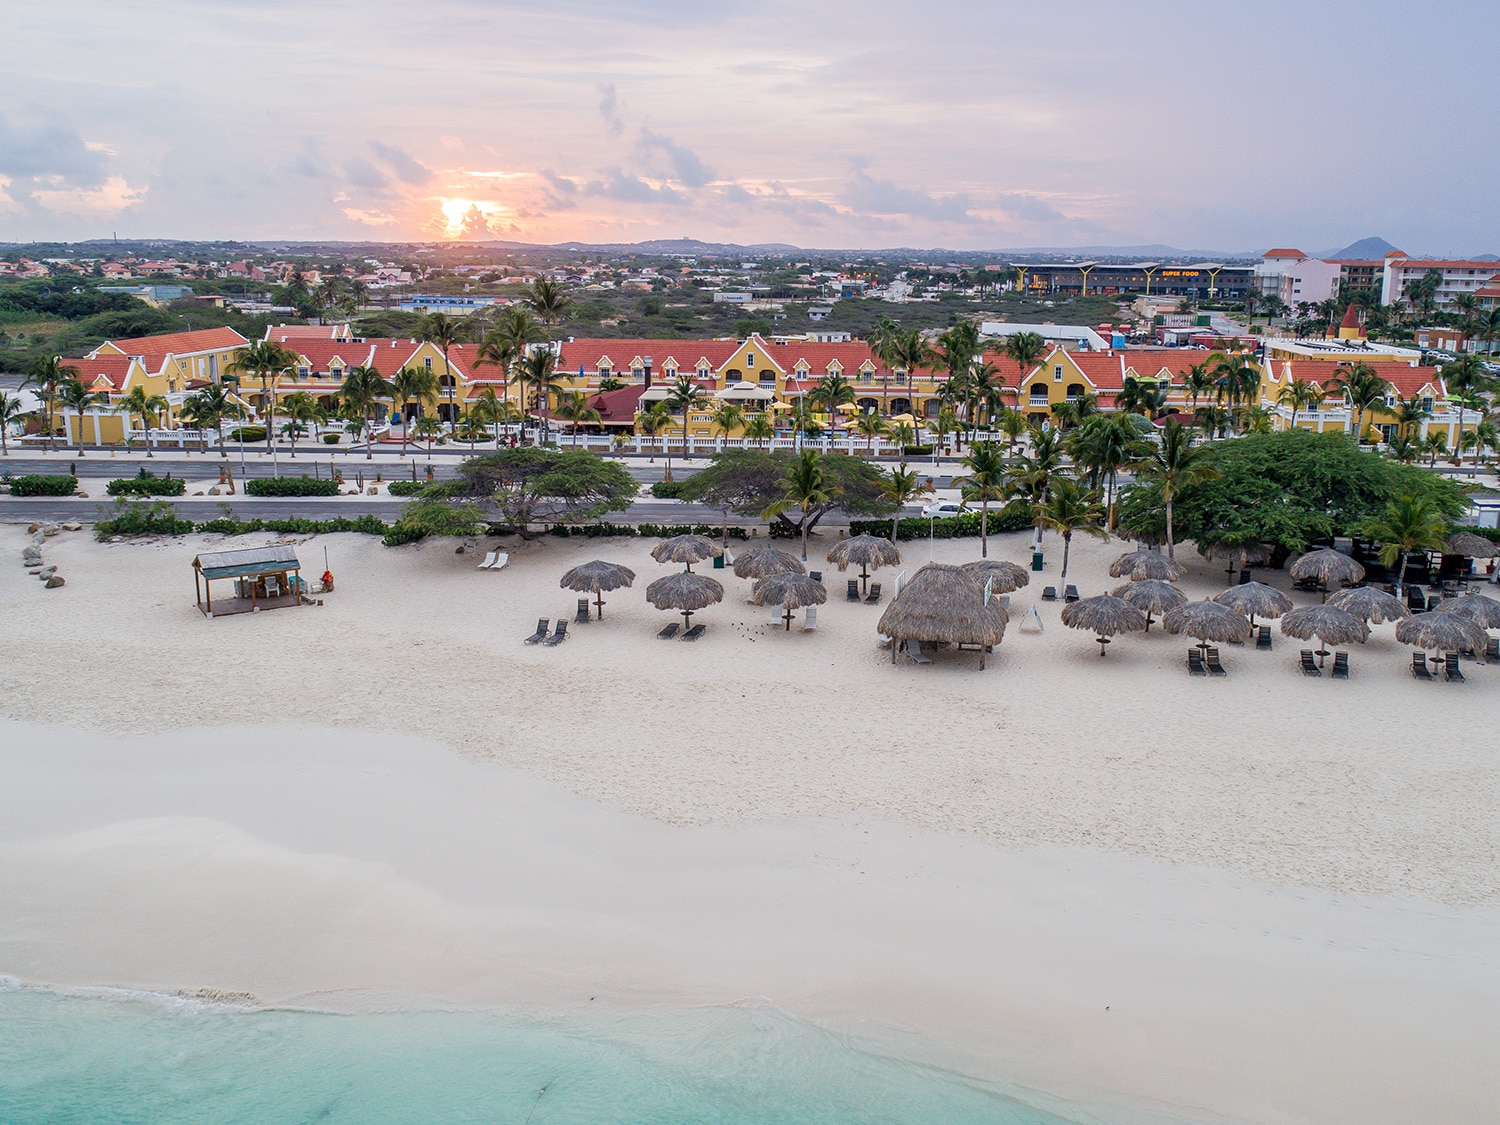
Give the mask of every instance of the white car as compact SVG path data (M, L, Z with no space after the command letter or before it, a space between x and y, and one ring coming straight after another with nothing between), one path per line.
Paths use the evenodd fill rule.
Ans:
M958 501L946 500L932 502L924 506L921 511L922 517L947 517L959 515L964 511L964 505Z

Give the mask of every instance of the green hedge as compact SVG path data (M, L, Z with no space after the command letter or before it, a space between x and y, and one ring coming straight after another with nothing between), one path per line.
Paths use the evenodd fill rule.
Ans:
M247 495L262 497L315 497L338 496L340 487L336 480L311 478L300 476L283 478L259 478L246 481L243 488Z
M115 479L108 482L106 486L107 493L112 496L180 496L184 494L186 481L182 478L158 477L143 469L136 477Z
M94 530L97 538L103 540L114 536L183 535L195 531L195 525L192 520L179 517L170 504L160 500L149 503L131 503L122 497L116 502L115 516L96 522Z
M903 456L911 457L924 456L930 456L934 450L932 445L903 446Z
M558 537L646 537L665 538L685 534L696 534L711 538L721 538L724 530L721 526L704 524L692 525L660 525L644 523L637 526L601 522L581 525L555 524L551 529L551 534ZM728 529L728 538L742 540L750 537L746 528L731 525Z
M1468 532L1500 544L1500 528L1469 526L1459 526L1455 525L1452 533Z
M923 539L931 535L936 538L978 537L981 533L981 513L975 512L930 520L924 517L909 517L898 520L897 539ZM1030 516L1024 511L1005 512L993 509L989 514L988 529L990 534L1020 531L1033 526ZM855 520L850 523L850 534L868 534L883 537L889 537L891 526L890 520Z
M338 433L324 433L321 438L323 443L329 445L338 445L342 439L342 435Z
M420 495L427 486L426 482L403 480L391 481L387 488L388 494L392 496L411 496Z
M228 432L227 440L244 443L253 442L262 442L266 440L267 434L266 427L258 425L247 425Z
M96 537L102 540L115 536L184 535L195 532L220 534L232 536L264 531L307 535L351 532L385 536L389 530L388 525L374 515L363 515L352 519L344 517L316 520L297 517L265 520L258 518L243 520L231 515L219 517L200 523L179 516L169 503L160 500L150 503L128 501L122 497L116 503L113 516L96 522L94 530Z
M70 475L53 475L33 474L15 478L11 482L11 495L18 497L53 496L68 496L73 494L77 487L77 477Z
M677 481L659 481L652 484L650 490L652 496L658 499L679 499L685 482Z

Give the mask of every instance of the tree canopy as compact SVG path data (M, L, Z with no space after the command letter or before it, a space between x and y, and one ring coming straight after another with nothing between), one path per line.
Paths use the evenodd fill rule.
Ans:
M1260 541L1297 552L1338 535L1359 534L1361 525L1404 496L1427 497L1446 518L1458 519L1468 507L1464 487L1426 470L1396 463L1360 449L1345 434L1298 431L1252 435L1208 444L1201 448L1201 463L1219 473L1217 479L1199 481L1174 498L1174 530L1177 541L1192 540L1201 544ZM1165 537L1166 513L1158 481L1142 481L1129 485L1122 493L1119 524L1130 532Z
M790 476L796 456L788 451L724 450L713 457L712 463L682 483L680 498L755 518L785 497L786 489L777 484ZM884 473L863 458L837 453L820 454L817 462L823 475L828 497L804 510L800 507L789 508L773 518L796 535L812 530L825 515L838 509L853 517L885 516L896 509L883 493Z
M521 447L482 454L460 464L459 501L522 531L533 523L578 523L599 517L608 512L626 510L637 495L638 485L623 466L584 450L561 450L542 447Z

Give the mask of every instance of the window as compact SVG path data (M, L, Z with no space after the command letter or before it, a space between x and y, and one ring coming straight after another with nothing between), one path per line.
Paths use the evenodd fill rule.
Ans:
M1053 376L1055 382L1061 382L1063 378L1063 365L1055 365Z
M424 369L428 371L432 371L432 360L430 356L428 357L424 357Z
M753 368L755 365L755 357L754 353L747 353L747 367Z
M1421 401L1421 405L1423 410L1430 413L1434 407L1434 398L1430 396L1424 396Z

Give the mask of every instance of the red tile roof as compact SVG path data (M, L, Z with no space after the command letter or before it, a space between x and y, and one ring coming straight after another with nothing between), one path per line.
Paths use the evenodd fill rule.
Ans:
M706 359L711 369L715 370L728 360L741 345L736 340L721 340L617 338L581 338L561 342L557 368L559 372L577 372L580 366L589 374L596 373L601 361L607 358L616 372L630 370L633 363L650 355L654 375L660 373L671 360L680 371L696 371L700 359Z
M1262 256L1263 259L1282 259L1289 258L1304 259L1309 256L1299 249L1287 248L1274 248L1265 252Z
M284 325L268 326L264 339L284 344L307 341L337 339L348 329L347 325Z
M602 423L628 423L633 421L637 411L639 400L645 389L642 384L625 387L610 391L596 393L589 398L588 403L591 408L599 411Z
M1066 353L1099 392L1122 390L1125 376L1129 373L1142 380L1156 380L1168 376L1174 384L1182 384L1190 368L1205 361L1211 353L1197 349L1173 348L1169 349L1118 349L1101 352ZM1058 348L1027 376L1054 363L1051 356L1064 349Z
M78 379L87 387L93 387L102 379L111 389L118 390L123 388L133 361L129 356L104 355L96 358L64 358L63 365L78 369Z
M1445 397L1446 391L1439 369L1432 366L1413 366L1408 362L1397 360L1366 361L1366 365L1380 378L1391 384L1395 391L1404 398L1419 394L1426 385L1435 388L1438 397ZM1325 389L1346 370L1348 364L1327 359L1298 358L1300 359L1275 362L1268 366L1268 377L1273 384L1289 378L1318 384Z
M136 355L146 357L148 368L154 371L159 367L159 362L152 364L152 360L160 361L169 355L181 356L198 353L227 350L248 344L248 340L231 327L217 327L209 329L106 341L126 355Z

